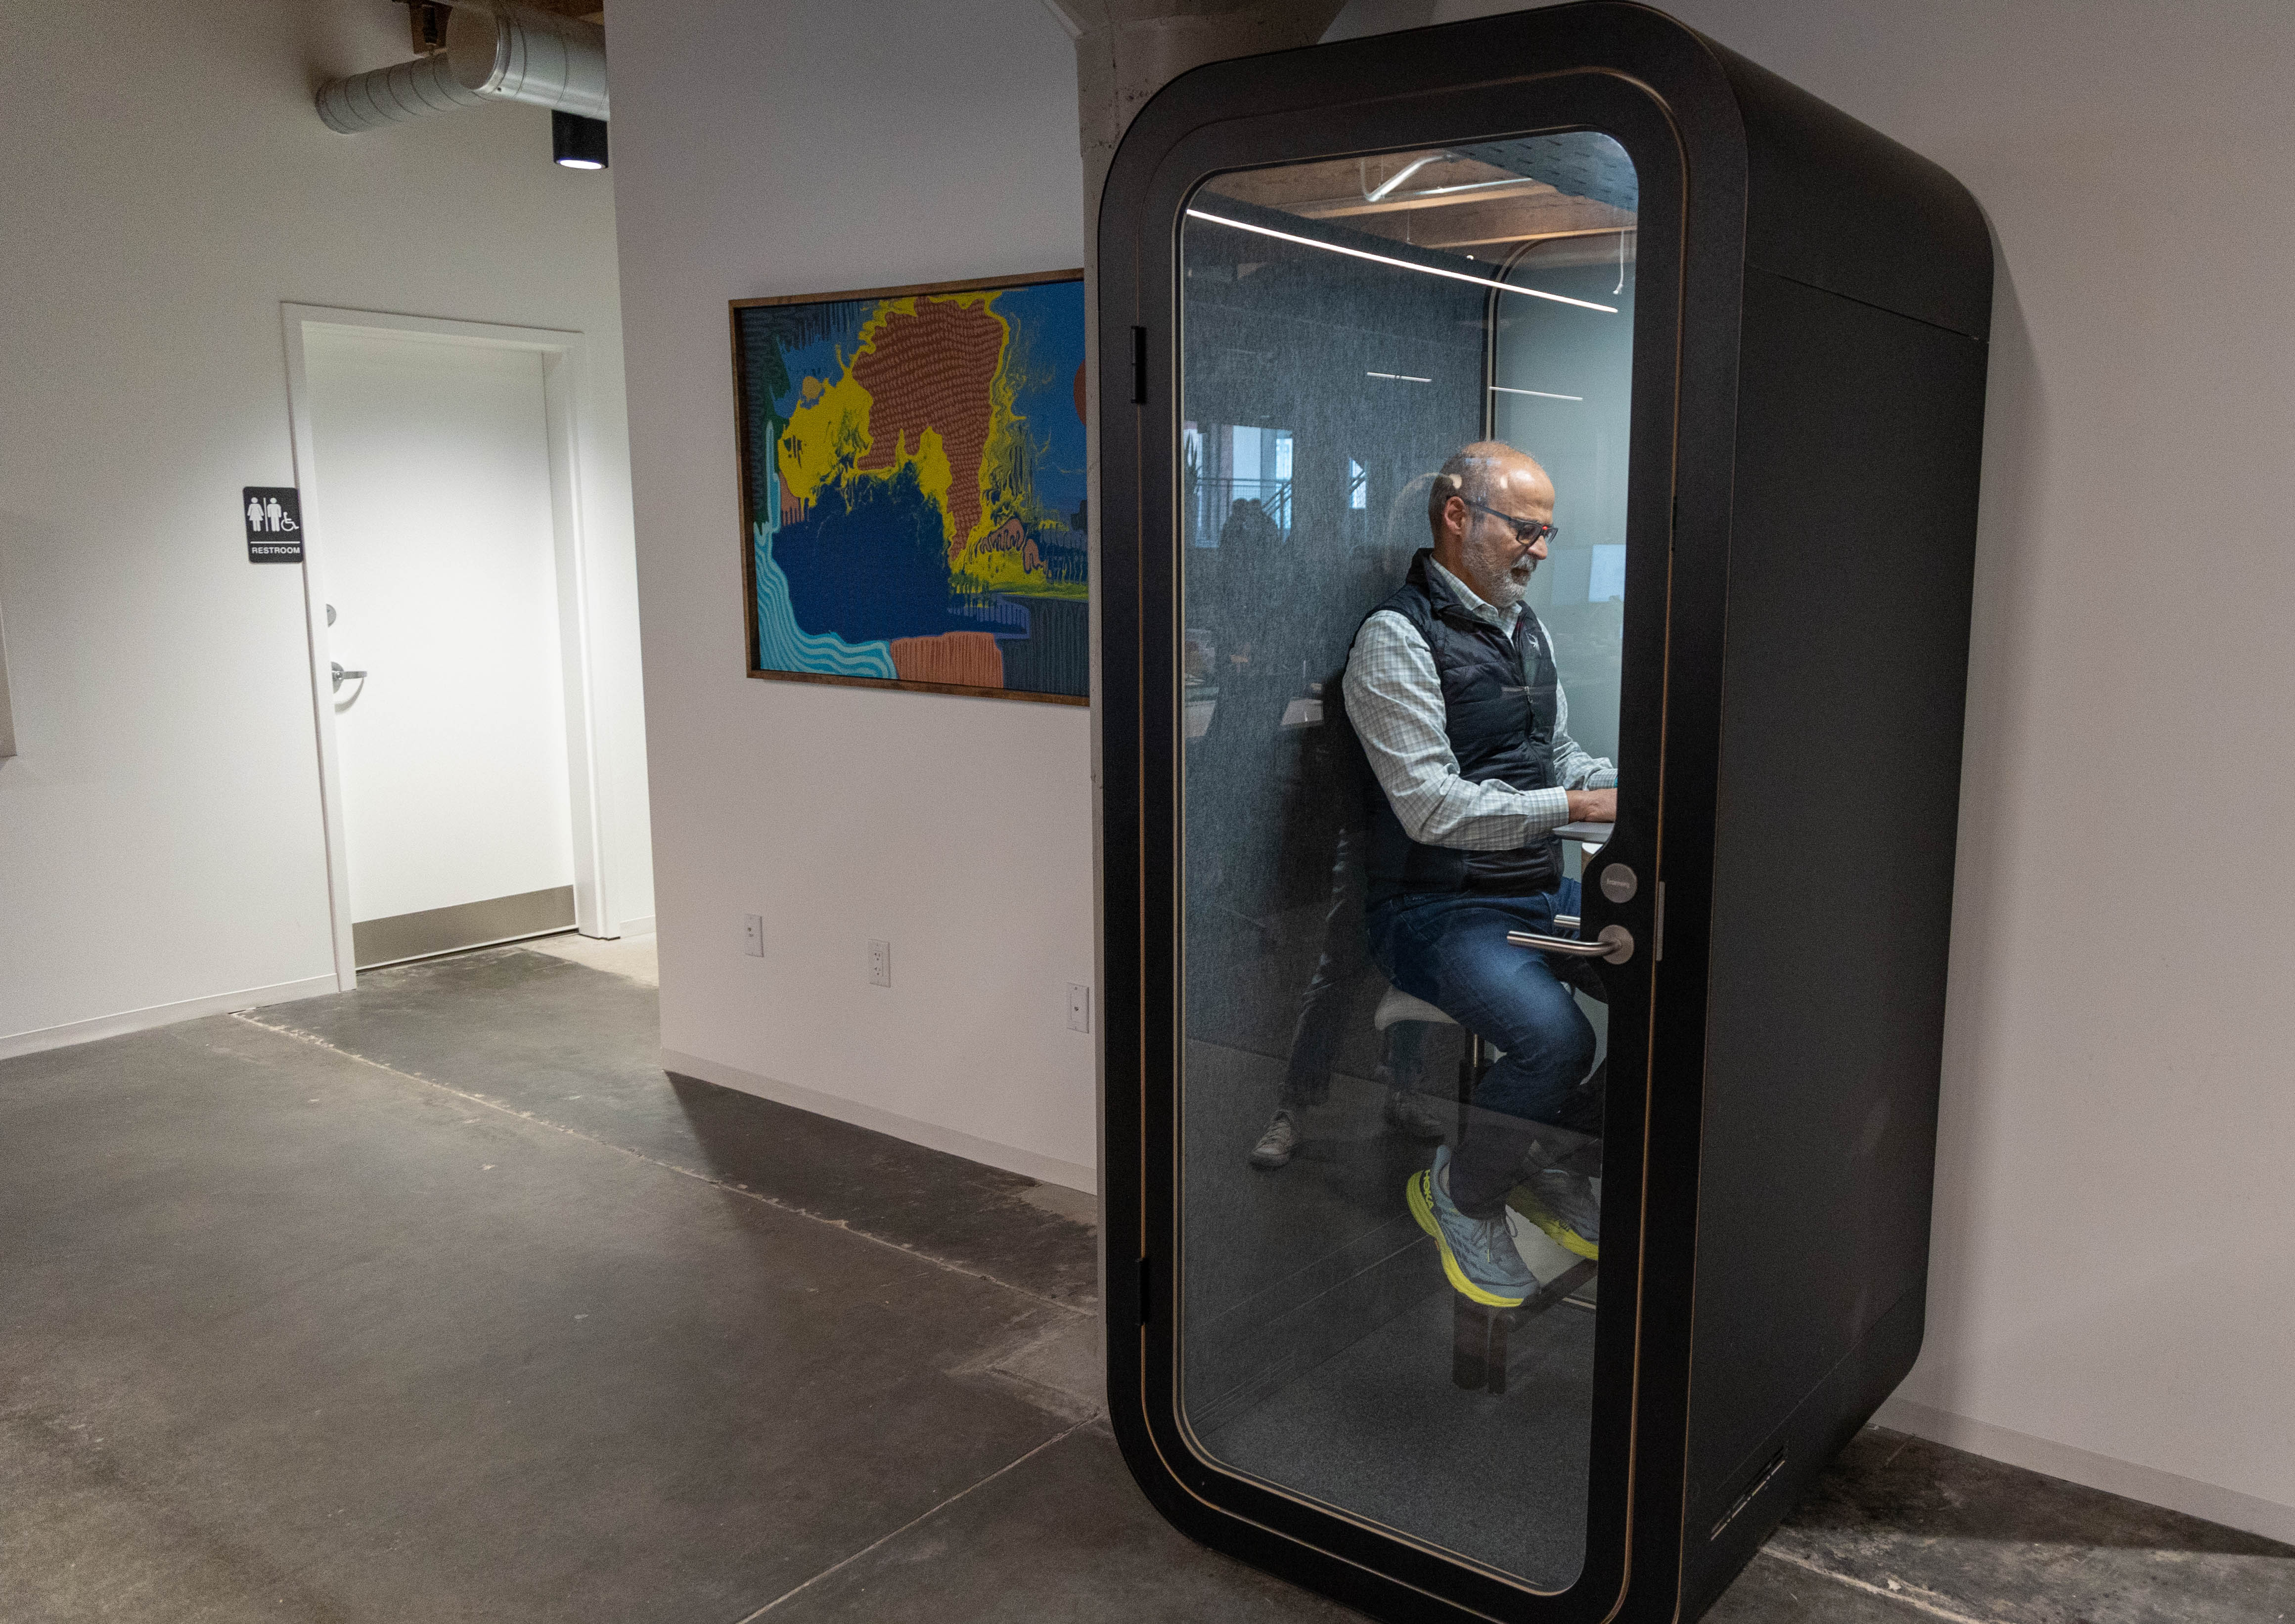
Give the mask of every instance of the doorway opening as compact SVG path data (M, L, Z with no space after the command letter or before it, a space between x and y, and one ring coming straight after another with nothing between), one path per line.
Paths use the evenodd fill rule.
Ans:
M306 527L305 575L339 983L351 987L358 970L574 928L594 937L610 934L599 823L574 398L584 340L578 333L290 306L285 311L297 471Z

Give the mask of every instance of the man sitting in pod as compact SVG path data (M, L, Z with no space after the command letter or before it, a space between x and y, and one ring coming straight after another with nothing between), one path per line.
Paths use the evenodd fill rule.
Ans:
M1505 1054L1478 1081L1466 1129L1454 1155L1447 1146L1405 1187L1412 1214L1439 1245L1450 1283L1474 1302L1516 1307L1540 1285L1518 1252L1507 1222L1507 1200L1542 1123L1570 1116L1572 1093L1594 1064L1595 1032L1572 996L1565 960L1508 944L1509 931L1556 935L1555 916L1580 913L1579 881L1564 877L1559 826L1615 820L1615 768L1581 750L1567 733L1567 709L1546 630L1523 600L1556 532L1554 484L1535 459L1501 442L1465 445L1445 462L1427 494L1433 546L1416 554L1404 583L1363 621L1343 679L1346 714L1369 765L1367 919L1372 957L1399 989L1428 1001ZM1598 1208L1584 1176L1545 1169L1535 1189L1572 1252L1593 1253Z

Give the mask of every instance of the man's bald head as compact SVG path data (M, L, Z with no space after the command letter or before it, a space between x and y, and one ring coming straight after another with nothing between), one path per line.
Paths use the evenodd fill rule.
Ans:
M1446 505L1453 496L1488 506L1497 506L1491 498L1499 486L1522 479L1544 486L1551 502L1551 481L1535 458L1504 442L1488 441L1469 444L1454 452L1433 477L1427 493L1427 517L1435 540L1442 539Z

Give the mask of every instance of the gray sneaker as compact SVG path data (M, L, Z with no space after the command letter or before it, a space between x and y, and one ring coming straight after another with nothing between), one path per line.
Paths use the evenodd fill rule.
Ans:
M1247 1157L1252 1167L1270 1171L1282 1167L1290 1160L1305 1137L1297 1121L1289 1110L1278 1110Z
M1449 1148L1437 1149L1432 1171L1414 1174L1406 1186L1406 1200L1416 1220L1438 1243L1447 1278L1457 1291L1477 1303L1498 1308L1517 1308L1540 1284L1519 1255L1504 1214L1487 1220L1472 1219L1459 1211L1450 1199L1448 1184Z
M1580 1257L1598 1257L1599 1220L1599 1195L1593 1180L1585 1175L1550 1167L1538 1170L1516 1190L1525 1190L1533 1200L1526 1203L1508 1201L1559 1244Z
M1414 1089L1390 1089L1383 1114L1386 1124L1410 1138L1429 1143L1442 1140L1447 1131L1446 1115L1428 1098Z

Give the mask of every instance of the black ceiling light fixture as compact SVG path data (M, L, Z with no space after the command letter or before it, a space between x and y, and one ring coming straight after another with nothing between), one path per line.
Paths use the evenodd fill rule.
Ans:
M555 109L551 113L553 160L561 167L586 170L600 170L608 167L608 126L606 120L589 118Z

